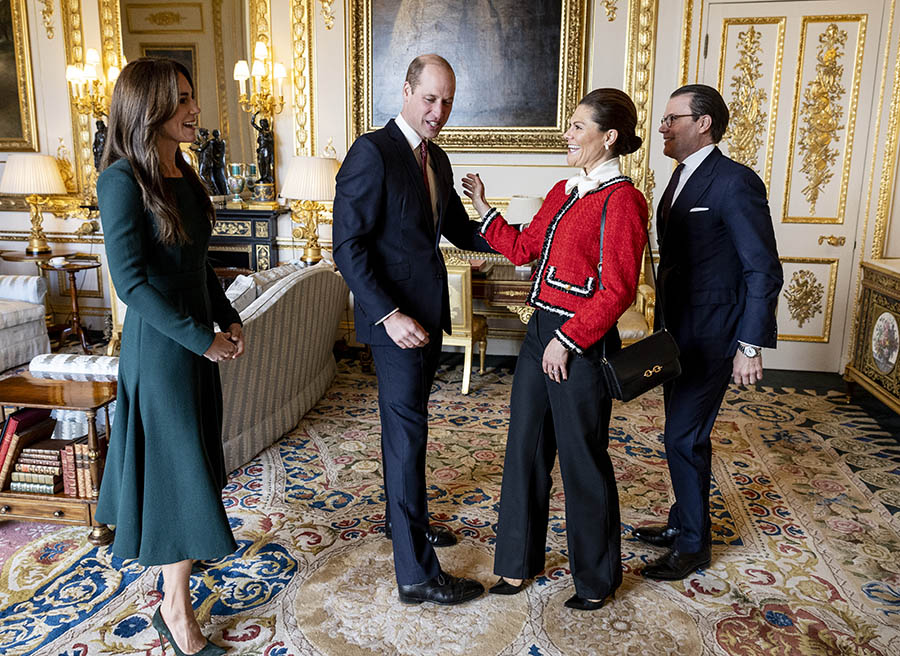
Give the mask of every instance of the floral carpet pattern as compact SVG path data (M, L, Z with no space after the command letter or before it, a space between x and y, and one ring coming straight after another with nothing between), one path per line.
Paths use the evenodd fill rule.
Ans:
M195 606L206 632L232 654L271 656L476 655L578 656L582 654L852 656L900 655L900 444L841 393L765 387L729 390L715 428L712 497L714 537L712 566L681 581L667 583L642 579L639 569L662 552L631 538L631 527L664 521L672 496L662 444L662 398L659 392L614 407L610 449L618 479L622 507L624 583L613 601L594 613L571 611L562 604L572 592L566 553L564 503L558 477L552 503L546 569L523 593L509 598L490 595L459 607L405 606L397 601L390 546L384 538L377 400L374 376L362 373L355 362L341 360L335 384L290 434L231 475L224 497L240 551L222 560L198 563L192 581ZM63 656L160 653L159 639L149 621L160 599L160 570L121 560L87 542L85 528L0 522L0 653ZM427 476L432 520L456 532L461 543L438 552L445 570L493 583L491 563L512 373L500 368L474 377L470 395L460 396L461 369L452 365L441 368L431 399L431 426Z

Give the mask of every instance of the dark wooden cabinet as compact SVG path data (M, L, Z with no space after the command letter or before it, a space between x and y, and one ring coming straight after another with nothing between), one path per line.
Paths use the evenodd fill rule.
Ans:
M230 209L216 210L217 219L209 247L209 259L214 267L248 269L256 271L272 268L278 265L276 241L278 217L289 211L286 207L273 210L242 210Z

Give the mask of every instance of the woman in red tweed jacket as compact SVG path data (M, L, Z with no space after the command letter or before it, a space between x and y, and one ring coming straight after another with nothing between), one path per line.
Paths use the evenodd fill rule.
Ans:
M611 461L607 452L611 399L599 367L601 358L621 348L615 322L635 298L645 241L648 210L644 197L620 171L618 157L638 150L642 140L635 134L636 110L629 96L617 89L597 89L583 98L569 121L567 164L582 168L582 174L555 184L531 224L520 232L485 202L483 182L471 173L463 179L464 190L482 217L481 232L492 247L518 265L536 261L528 303L535 308L518 359L511 397L511 413L503 475L494 571L501 578L489 591L496 594L514 594L543 570L553 463L558 449L566 501L566 532L575 593L565 605L578 610L596 610L612 595L622 581L618 495Z

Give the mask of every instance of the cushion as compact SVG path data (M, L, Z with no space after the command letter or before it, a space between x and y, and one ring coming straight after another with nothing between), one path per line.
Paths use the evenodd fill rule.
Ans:
M625 311L618 321L617 325L620 337L624 341L633 341L641 339L649 335L650 333L647 323L642 313L631 307Z
M271 269L262 270L254 273L251 277L254 281L257 287L257 297L264 292L273 284L282 278L294 272L305 268L299 265L290 263L281 265Z
M252 277L244 275L238 275L227 289L225 294L233 307L239 314L257 298L258 294L256 285Z
M29 364L29 370L35 377L74 380L115 381L117 377L118 365L118 357L91 355L67 354L54 354L49 353L35 356Z
M43 277L31 275L0 275L0 298L38 304L43 304L47 289L47 284Z
M45 309L42 303L35 303L18 300L8 300L0 298L0 329L8 328L39 319L43 319L45 313Z

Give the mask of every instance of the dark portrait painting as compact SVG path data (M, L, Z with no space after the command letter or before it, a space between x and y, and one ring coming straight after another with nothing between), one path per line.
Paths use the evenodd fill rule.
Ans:
M11 11L11 0L0 0L0 139L23 139L21 108L19 102L17 71L15 56L15 37Z
M164 45L147 45L141 44L142 55L147 57L166 58L176 61L184 66L190 72L195 85L198 81L196 67L196 46L192 44Z
M500 127L553 126L557 124L562 18L562 2L558 0L446 0L439 2L423 0L372 0L373 124L383 125L400 111L402 83L409 63L417 54L433 52L444 56L456 70L457 84L451 124L460 127L496 126Z

